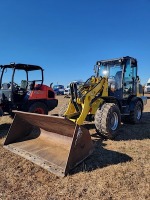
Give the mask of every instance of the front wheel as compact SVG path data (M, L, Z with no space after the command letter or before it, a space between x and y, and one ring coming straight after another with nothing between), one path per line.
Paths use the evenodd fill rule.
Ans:
M40 102L36 102L36 103L31 104L28 110L28 112L42 114L48 115L48 109L46 105L44 103Z
M117 105L113 103L105 103L96 111L95 118L95 126L98 134L101 135L102 135L107 138L112 139L117 135L119 127L120 127L121 121L121 116L120 111Z

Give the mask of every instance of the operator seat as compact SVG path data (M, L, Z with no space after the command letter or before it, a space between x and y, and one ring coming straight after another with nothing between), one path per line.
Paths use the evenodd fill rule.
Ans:
M27 81L25 80L21 80L21 84L20 88L26 90L27 86Z
M30 85L30 90L33 90L35 86L35 81L32 81Z

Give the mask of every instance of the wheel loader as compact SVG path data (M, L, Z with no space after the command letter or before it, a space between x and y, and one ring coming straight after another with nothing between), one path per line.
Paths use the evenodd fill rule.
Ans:
M89 131L84 126L84 122L89 120L94 122L97 133L106 137L106 138L113 139L119 131L121 121L135 124L140 122L144 106L147 102L146 97L142 96L143 93L139 78L137 75L137 60L131 57L128 56L115 59L97 61L94 67L95 74L92 76L78 89L75 83L70 84L71 97L66 110L63 114L63 116L48 116L22 112L18 111L15 112L15 117L4 144L5 148L35 163L59 176L64 176L70 173L70 171L89 156L92 154L94 148Z
M44 76L43 70L42 67L36 65L20 64L11 63L8 65L1 65L0 67L1 71L0 82L0 116L3 116L5 112L6 113L12 115L13 115L12 110L18 110L28 112L32 112L42 114L48 114L48 112L56 107L59 101L55 98L55 94L52 88L48 86L43 84Z

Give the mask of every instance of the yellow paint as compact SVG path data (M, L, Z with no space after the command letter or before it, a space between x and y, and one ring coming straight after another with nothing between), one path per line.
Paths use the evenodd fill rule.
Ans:
M82 96L84 96L83 99L77 98L77 100L76 101L78 106L81 110L79 114L80 115L76 115L78 114L73 104L70 99L70 101L68 107L64 115L69 119L74 122L78 124L78 125L82 125L84 121L89 113L90 111L90 114L95 114L95 113L100 105L101 104L103 103L103 99L100 98L100 97L91 104L92 101L96 96L97 95L101 94L101 96L108 96L108 81L106 77L100 78L100 77L98 78L92 77L88 86L83 90L82 91ZM74 117L77 116L77 118Z

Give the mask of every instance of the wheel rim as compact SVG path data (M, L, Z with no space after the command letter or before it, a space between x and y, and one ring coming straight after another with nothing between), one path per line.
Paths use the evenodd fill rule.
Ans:
M140 120L142 112L141 109L140 105L137 109L136 116L137 120Z
M116 112L115 111L112 115L110 123L111 125L111 130L114 130L112 131L116 130L117 126L118 128L118 116Z
M34 113L43 114L44 114L44 110L41 108L36 108L34 112Z

